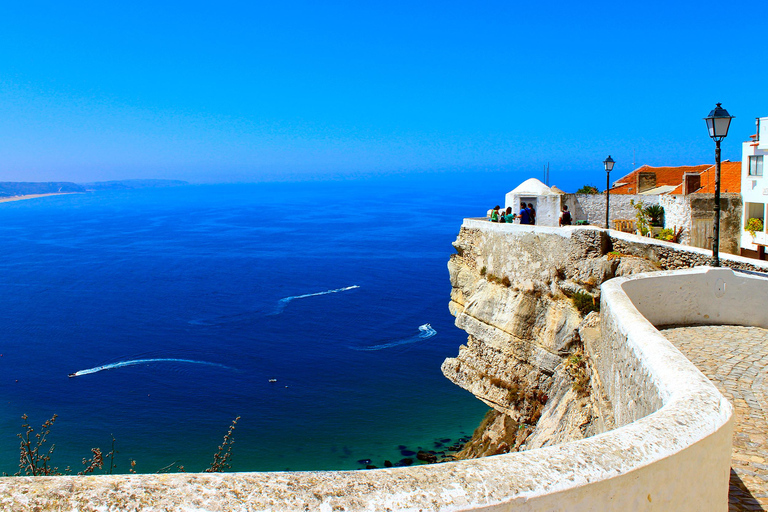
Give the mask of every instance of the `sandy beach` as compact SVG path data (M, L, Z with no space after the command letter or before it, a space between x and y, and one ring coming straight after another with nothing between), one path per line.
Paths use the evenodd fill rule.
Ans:
M50 196L60 195L82 193L80 192L63 192L59 193L35 194L17 196L7 197L0 197L0 203L4 202L8 202L22 200L31 199Z

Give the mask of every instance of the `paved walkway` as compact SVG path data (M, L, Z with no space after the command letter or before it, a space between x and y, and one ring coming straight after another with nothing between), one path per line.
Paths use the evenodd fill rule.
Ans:
M663 330L663 334L701 370L734 405L736 420L733 445L729 500L729 511L753 511L768 510L768 386L768 330L754 327L722 326L700 326L675 328Z

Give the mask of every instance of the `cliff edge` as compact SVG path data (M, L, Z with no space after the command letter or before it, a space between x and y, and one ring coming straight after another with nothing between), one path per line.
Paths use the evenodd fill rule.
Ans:
M583 348L584 337L599 336L599 315L591 311L599 306L599 284L616 276L658 270L658 265L646 258L614 253L610 237L600 230L576 230L538 229L534 231L517 226L498 226L488 223L483 229L462 228L454 245L457 251L448 263L452 287L450 310L456 318L456 325L468 333L468 343L460 347L458 356L444 360L442 371L449 380L469 391L492 408L457 458L469 458L541 447L581 439L613 428L611 408Z

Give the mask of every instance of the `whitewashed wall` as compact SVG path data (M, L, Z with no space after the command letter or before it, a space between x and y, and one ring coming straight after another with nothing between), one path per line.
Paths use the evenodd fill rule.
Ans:
M561 196L558 194L534 196L524 194L521 195L510 192L505 197L505 207L512 207L512 210L516 213L520 211L520 203L524 197L528 203L533 196L536 202L536 225L543 226L559 226L559 214L561 210Z
M755 250L759 249L755 243L768 244L768 221L768 211L768 206L764 206L764 231L756 234L754 240L750 233L743 229L748 221L748 213L746 203L754 203L768 205L768 118L761 118L759 146L752 146L750 142L744 142L742 148L742 169L741 192L745 205L743 209L741 223L741 247L746 249ZM753 156L763 155L763 176L748 176L749 158Z
M686 196L676 195L667 195L659 196L659 204L663 207L665 212L664 217L665 227L673 229L676 227L684 227L680 242L687 245L690 243L690 233L692 225L692 214L690 201L686 200Z
M585 220L591 224L604 226L605 222L606 202L606 194L564 194L563 203L567 205L573 214L574 220ZM647 206L651 204L659 204L659 195L630 195L616 194L610 196L610 219L612 228L614 220L625 219L635 220L636 212L630 201L641 201Z

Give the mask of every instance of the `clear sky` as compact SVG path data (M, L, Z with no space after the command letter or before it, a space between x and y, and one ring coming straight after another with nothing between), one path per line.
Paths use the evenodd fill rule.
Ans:
M585 181L604 187L603 159L610 153L616 161L615 178L631 171L634 151L637 165L699 164L714 161L714 147L702 120L719 100L736 118L723 145L723 159L740 160L741 142L754 132L754 117L768 116L768 65L764 63L768 1L502 1L301 1L189 2L5 2L0 9L0 181L80 181L160 177L202 182L310 179L394 173L469 170L519 171L521 177L540 176L543 165L550 162L553 183L570 187Z

